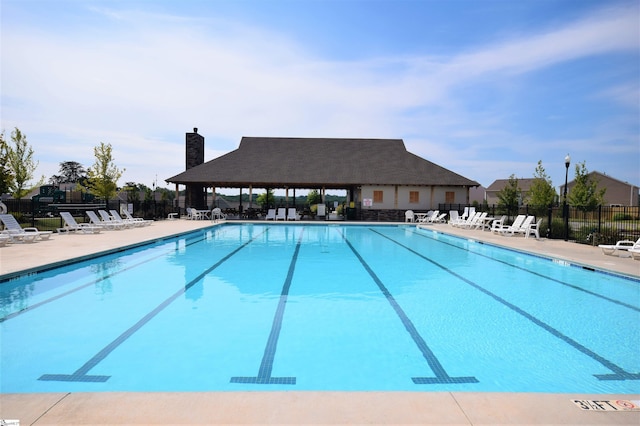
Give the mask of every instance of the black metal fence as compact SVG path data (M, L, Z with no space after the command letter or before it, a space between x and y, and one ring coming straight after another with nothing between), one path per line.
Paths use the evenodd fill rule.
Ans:
M594 245L615 243L620 240L636 241L640 236L640 207L634 206L619 207L601 206L592 211L586 211L569 206L566 221L562 206L545 207L525 205L511 211L506 210L496 205L475 205L476 211L485 211L492 217L508 216L508 223L519 214L533 215L542 220L540 227L541 236L553 239L567 239L578 243ZM43 230L54 230L64 225L58 212L69 211L79 223L88 221L86 210L111 209L119 210L126 208L133 212L134 216L157 220L167 218L170 213L185 213L168 201L137 201L129 204L116 199L107 203L83 204L78 203L60 204L48 204L30 200L20 200L8 199L3 201L9 211L25 226L33 226ZM440 204L438 208L441 212L456 210L461 213L471 205L459 204ZM399 215L399 221L404 221L404 210Z
M489 216L499 217L506 214L510 222L519 214L533 215L542 220L540 227L540 236L555 239L567 239L578 243L591 245L606 244L614 244L618 241L623 240L637 241L640 236L640 207L634 206L622 206L618 207L606 206L600 206L592 211L585 211L576 207L568 206L568 217L565 221L562 205L550 207L526 205L514 210L508 211L495 205L477 205L476 211L488 212ZM444 213L455 209L461 214L468 205L460 204L439 204L439 210Z
M7 207L8 212L15 216L22 225L36 227L41 230L54 230L63 226L63 221L58 212L70 212L79 223L90 221L85 211L103 209L108 210L113 209L119 212L126 207L134 216L149 219L159 220L167 217L169 213L180 213L178 208L173 207L171 201L138 201L131 203L126 203L120 200L114 200L107 202L89 203L47 204L32 200L24 200L8 199L2 201Z

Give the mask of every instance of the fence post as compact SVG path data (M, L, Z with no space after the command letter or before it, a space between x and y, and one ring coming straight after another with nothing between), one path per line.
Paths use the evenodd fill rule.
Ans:
M553 207L551 203L548 207L548 215L547 230L546 235L548 240L550 237L551 226L552 220L552 211Z
M599 205L598 208L598 234L601 234L602 230L602 205Z

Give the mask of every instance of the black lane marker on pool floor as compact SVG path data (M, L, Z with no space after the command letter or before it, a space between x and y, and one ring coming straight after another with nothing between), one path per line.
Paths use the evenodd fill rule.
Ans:
M72 374L44 374L37 380L46 381L88 382L106 382L111 376L93 375L86 374L109 355L113 351L170 304L196 284L202 280L205 276L228 260L230 258L248 245L265 232L265 230L240 246L228 254L188 283L182 288L164 301L135 324L110 343Z
M475 255L501 263L511 267L517 269L562 285L604 300L627 308L635 311L640 312L640 308L629 304L594 292L549 276L544 275L535 271L519 266L510 263L506 261L494 258L478 252L472 252L467 249L445 241L437 240L419 232L413 231L415 235L445 244L458 249L472 253ZM583 267L585 269L595 272L594 269ZM495 246L488 244L493 247L500 248L500 247ZM546 259L543 257L539 257L537 258Z
M600 380L640 380L640 373L631 373L626 371L622 368L611 361L596 353L529 313L479 285L433 260L389 237L373 229L369 229L373 232L383 237L449 273L469 285L485 294L517 313L524 317L543 329L604 366L608 369L614 372L614 374L594 374L594 376Z
M136 263L108 274L100 278L81 285L62 293L49 298L7 315L4 317L0 318L0 323L9 320L27 312L74 293L78 291L96 284L126 271L132 269L156 259L168 255L166 254L179 250L177 249L173 249ZM185 245L188 246L204 240L204 238L202 237L197 239L191 238L192 241Z
M377 285L400 319L424 357L436 377L413 377L412 380L415 384L449 384L476 383L480 382L474 377L450 377L440 362L419 333L410 319L383 283L362 257L343 233L342 236L345 242Z
M271 330L264 352L257 376L251 377L241 376L231 377L230 383L261 384L277 384L296 385L296 377L271 377L276 352L287 300L295 269L304 231L303 229L297 242L284 285L280 296L279 301L274 317Z

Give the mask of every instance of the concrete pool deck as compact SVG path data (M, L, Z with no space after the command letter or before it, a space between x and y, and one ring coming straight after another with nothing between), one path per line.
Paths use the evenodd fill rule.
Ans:
M287 391L273 392L139 393L135 392L0 394L0 419L18 419L21 425L76 424L423 424L472 425L521 424L601 425L640 424L640 411L597 412L580 410L571 400L639 400L640 395L600 395L521 393L427 392L331 392ZM0 248L0 278L82 257L115 250L128 246L210 226L211 221L164 220L147 227L116 231L105 231L97 235L73 235L55 234L50 240L27 244L13 244ZM598 269L640 277L640 262L627 257L605 256L599 248L564 241L525 239L521 237L505 237L478 230L466 230L438 224L432 225L434 230L525 251Z

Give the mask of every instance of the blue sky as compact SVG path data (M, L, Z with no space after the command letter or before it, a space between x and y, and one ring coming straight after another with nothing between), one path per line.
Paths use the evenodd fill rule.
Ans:
M25 133L39 163L37 176L58 174L60 161L76 161L88 167L94 163L93 148L101 142L112 144L116 166L127 169L119 183L133 182L170 187L163 180L184 170L184 134L196 126L206 139L206 161L236 149L242 136L402 138L411 152L487 186L499 178L532 178L539 159L557 188L564 183L564 156L571 154L570 181L577 162L621 180L640 186L640 5L639 1L539 0L478 0L214 1L129 1L1 0L1 126L7 138L15 126Z

